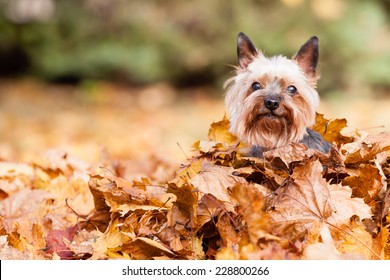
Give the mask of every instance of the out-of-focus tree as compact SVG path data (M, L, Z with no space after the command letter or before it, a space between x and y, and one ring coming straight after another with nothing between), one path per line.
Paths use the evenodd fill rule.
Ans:
M314 33L320 38L322 80L320 84L322 91L328 92L338 89L354 91L369 89L389 91L390 81L387 76L390 71L390 5L388 0L279 0L275 1L257 0L208 0L186 1L169 0L163 1L149 0L0 0L0 75L27 74L55 81L77 81L85 79L119 79L137 83L150 83L163 80L182 86L205 84L221 85L232 69L229 65L236 65L235 42L238 31L243 31L268 55L283 53L290 56Z

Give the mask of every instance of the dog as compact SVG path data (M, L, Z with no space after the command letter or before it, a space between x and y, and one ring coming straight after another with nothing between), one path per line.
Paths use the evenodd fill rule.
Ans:
M225 82L225 105L230 123L230 132L238 137L238 139L251 147L250 156L262 157L263 152L294 143L303 143L309 148L325 153L329 152L332 145L323 139L321 135L310 128L315 122L317 108L319 104L319 96L316 88L318 77L316 70L319 55L318 44L318 38L313 35L290 60L282 55L270 57L266 57L261 51L257 49L249 38L242 32L238 34L237 45L238 66L236 70L236 75Z

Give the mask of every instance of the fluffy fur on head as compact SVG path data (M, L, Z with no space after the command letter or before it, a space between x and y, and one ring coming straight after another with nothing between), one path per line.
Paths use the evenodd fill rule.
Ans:
M293 142L300 142L307 134L307 128L313 125L315 121L315 113L319 103L319 98L316 88L317 79L316 68L318 57L318 39L314 36L306 42L291 60L283 56L265 57L261 51L257 50L246 35L241 32L238 36L237 47L239 66L236 70L236 75L225 82L226 91L225 104L230 121L230 131L246 144L262 147L262 149L270 149L280 147Z

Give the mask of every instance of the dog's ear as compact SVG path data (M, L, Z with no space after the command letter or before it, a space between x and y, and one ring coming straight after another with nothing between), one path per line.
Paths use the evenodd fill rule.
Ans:
M256 48L249 38L243 33L241 31L238 35L237 42L237 49L238 61L240 66L245 69L253 60L258 54L258 52Z
M319 54L318 39L316 36L313 36L301 47L297 53L293 58L293 60L297 61L297 62L300 67L305 73L307 76L311 77L315 77L316 75L316 69L318 61Z

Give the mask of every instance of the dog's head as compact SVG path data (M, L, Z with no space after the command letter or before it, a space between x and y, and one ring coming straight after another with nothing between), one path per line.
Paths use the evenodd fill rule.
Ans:
M292 142L299 142L306 133L306 128L312 126L315 121L315 112L319 102L319 98L316 88L317 79L316 68L318 60L318 39L314 37L310 38L290 60L283 56L265 57L261 51L257 50L248 37L241 32L238 36L237 47L239 66L234 77L230 78L225 84L226 90L225 106L230 120L230 131L246 144L259 146L270 149L286 145Z

